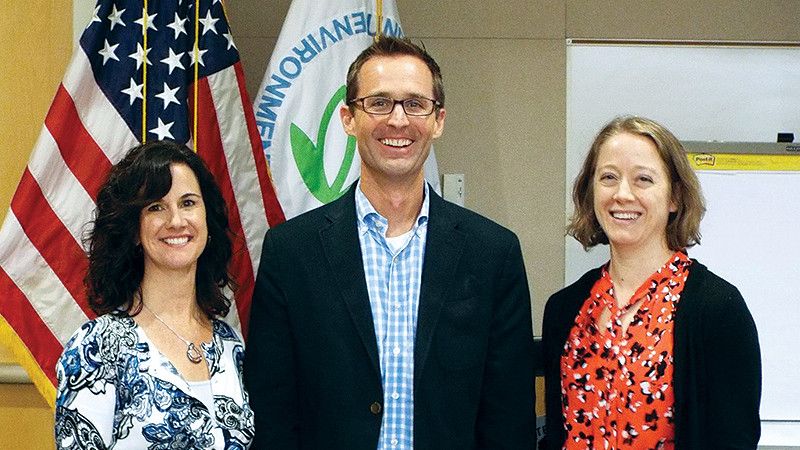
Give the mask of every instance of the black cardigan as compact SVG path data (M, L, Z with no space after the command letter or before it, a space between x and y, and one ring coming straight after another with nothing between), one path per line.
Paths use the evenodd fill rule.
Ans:
M759 406L761 391L761 368L759 344L754 321L739 291L732 285L708 270L704 265L692 260L687 281L676 309L674 321L674 376L676 449L756 449L760 434ZM545 443L542 448L561 449L566 437L562 407L560 372L560 359L569 333L581 307L590 294L590 290L600 276L600 267L586 273L579 280L550 297L546 305L543 322L543 360L545 375L546 428Z

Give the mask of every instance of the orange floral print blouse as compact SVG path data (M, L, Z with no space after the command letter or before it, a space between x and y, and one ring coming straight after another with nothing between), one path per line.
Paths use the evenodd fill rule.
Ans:
M614 295L614 289L607 265L603 268L601 278L594 284L589 297L582 307L570 333L561 358L561 386L567 438L564 449L674 449L673 394L673 323L674 312L688 275L688 266L692 263L684 252L676 252L667 263L641 285L624 308L617 307ZM621 316L640 300L642 301L629 326L623 334ZM610 310L611 318L607 327L601 330L597 324L604 309Z

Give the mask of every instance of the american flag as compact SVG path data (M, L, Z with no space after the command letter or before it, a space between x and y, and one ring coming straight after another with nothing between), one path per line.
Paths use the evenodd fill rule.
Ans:
M243 71L221 0L190 0L150 1L145 15L143 0L99 0L57 92L0 232L0 317L0 331L47 401L54 402L55 364L68 338L84 321L96 317L88 306L82 280L88 267L82 241L92 220L96 195L110 168L143 139L143 127L147 140L168 139L193 145L215 175L227 202L234 239L234 256L230 269L240 287L235 296L236 306L226 319L244 333L264 232L285 219L273 189L245 87ZM192 131L197 110L197 135Z

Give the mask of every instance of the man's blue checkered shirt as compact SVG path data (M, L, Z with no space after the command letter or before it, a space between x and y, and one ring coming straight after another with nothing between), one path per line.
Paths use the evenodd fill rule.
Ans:
M418 217L410 232L406 234L401 242L396 243L394 253L385 235L388 225L387 219L378 214L361 190L360 180L355 194L360 244L378 348L384 397L383 420L377 449L413 449L413 394L414 348L422 269L427 231L429 204L428 185L424 185L424 200Z

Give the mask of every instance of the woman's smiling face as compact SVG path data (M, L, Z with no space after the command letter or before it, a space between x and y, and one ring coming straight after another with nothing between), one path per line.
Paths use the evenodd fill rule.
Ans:
M145 272L154 269L158 270L177 271L194 270L208 240L208 230L206 220L206 211L199 183L193 171L186 164L174 163L169 166L172 180L171 189L164 197L144 207L140 214L140 223L139 238L143 247Z
M634 249L660 247L667 248L666 231L669 214L678 210L672 198L671 181L653 141L644 136L623 132L609 138L600 148L593 178L594 212L613 249Z

